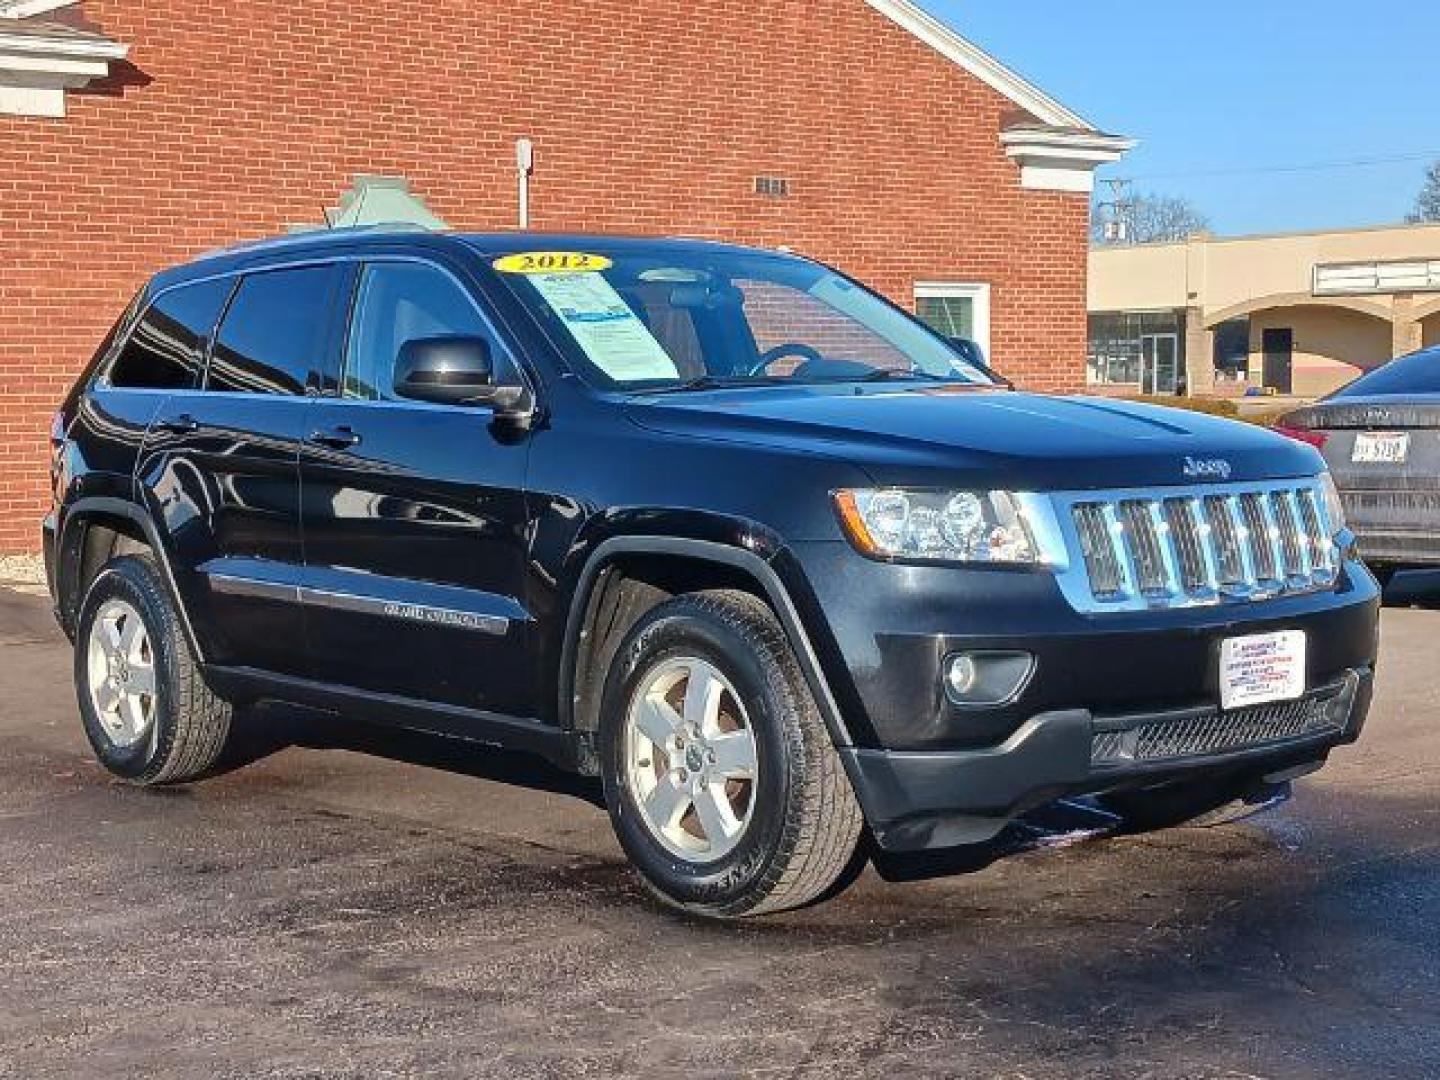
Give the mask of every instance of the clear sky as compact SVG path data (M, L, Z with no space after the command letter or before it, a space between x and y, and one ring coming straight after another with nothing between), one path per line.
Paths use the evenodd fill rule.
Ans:
M1440 159L1440 3L1435 0L957 0L921 0L922 5L1099 127L1143 140L1140 149L1101 175L1134 177L1137 189L1186 196L1225 234L1385 224L1400 221L1411 209L1428 161ZM1383 162L1322 169L1311 166L1377 160Z

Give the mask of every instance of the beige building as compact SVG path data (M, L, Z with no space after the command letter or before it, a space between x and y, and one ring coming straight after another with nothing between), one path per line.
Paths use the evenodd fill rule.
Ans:
M1300 396L1323 395L1387 360L1440 342L1440 224L1233 238L1198 235L1186 242L1097 249L1091 252L1089 286L1090 338L1088 377L1093 389L1109 392L1179 393L1241 395L1253 388Z

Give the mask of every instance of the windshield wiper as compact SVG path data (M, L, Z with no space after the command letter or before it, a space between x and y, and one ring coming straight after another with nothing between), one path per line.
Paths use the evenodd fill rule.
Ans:
M879 369L864 375L842 381L877 382L915 380L934 382L956 382L969 383L960 374L941 375L919 370Z
M777 376L746 376L724 377L707 374L680 383L635 392L645 395L664 395L680 393L721 389L737 389L755 385L769 385L779 382L792 382L792 380Z

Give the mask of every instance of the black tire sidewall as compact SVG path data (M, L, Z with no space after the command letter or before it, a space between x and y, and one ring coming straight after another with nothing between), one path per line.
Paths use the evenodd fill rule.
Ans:
M649 884L668 901L715 914L738 914L764 899L755 892L781 854L791 822L790 805L794 783L793 734L784 721L785 709L794 706L777 693L774 680L785 676L767 670L758 650L730 625L680 601L668 604L640 622L622 647L606 685L601 714L601 757L606 800L618 839ZM650 834L624 776L624 740L627 709L640 686L657 665L680 656L692 656L712 663L725 675L741 699L756 740L758 761L752 822L737 848L722 860L707 864L690 863L675 856Z
M160 772L175 738L174 697L175 644L173 638L174 622L162 587L150 565L138 557L125 557L106 567L95 579L83 603L78 625L74 658L75 685L84 731L97 758L110 773L127 780L143 783ZM140 615L149 638L154 663L158 699L151 728L146 738L131 747L121 747L111 740L97 714L90 694L88 660L90 634L100 608L112 598L128 602Z

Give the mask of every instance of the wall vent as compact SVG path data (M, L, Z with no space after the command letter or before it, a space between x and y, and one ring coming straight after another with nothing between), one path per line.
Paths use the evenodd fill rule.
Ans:
M754 183L754 190L757 195L776 198L783 198L790 196L790 181L785 178L766 176L756 176Z

